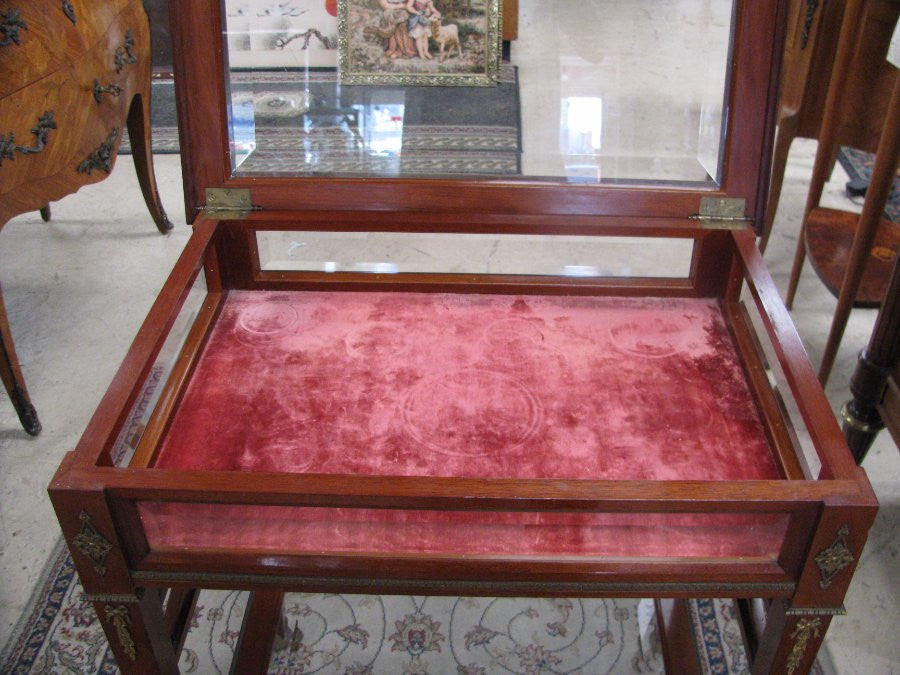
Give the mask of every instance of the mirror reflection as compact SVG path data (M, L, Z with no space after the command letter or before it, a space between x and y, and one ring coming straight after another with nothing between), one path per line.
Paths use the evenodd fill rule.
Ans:
M734 0L588 0L577 2L535 0L224 0L231 123L232 164L236 175L498 178L593 183L617 182L714 183L719 182L730 43Z

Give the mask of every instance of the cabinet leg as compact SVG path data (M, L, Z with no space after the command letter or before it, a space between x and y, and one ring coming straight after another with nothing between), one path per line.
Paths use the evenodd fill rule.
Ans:
M857 464L861 464L878 433L884 426L876 407L882 398L890 371L890 366L885 367L869 358L865 350L859 356L858 362L850 383L850 388L853 398L845 404L841 411L843 422L843 431Z
M121 672L145 675L178 674L178 657L168 634L159 593L152 589L140 589L134 599L115 596L101 597L95 596L91 598Z
M235 675L263 675L267 673L276 631L282 619L282 608L284 593L277 591L256 591L251 594L246 613L231 672Z
M166 214L161 203L156 182L153 164L151 139L149 84L144 94L138 94L132 100L127 120L127 124L132 154L140 187L146 204L160 233L166 233L171 230L173 226Z
M785 673L789 675L805 675L810 672L832 618L832 614L791 614L786 601L774 601L769 608L766 626L751 670L752 675L767 675L773 673Z
M23 427L29 435L37 436L42 428L35 409L30 400L14 347L12 337L2 296L2 289L0 289L0 377Z

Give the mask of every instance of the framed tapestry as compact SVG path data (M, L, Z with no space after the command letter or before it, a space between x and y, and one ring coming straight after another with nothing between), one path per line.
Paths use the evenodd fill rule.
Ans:
M347 84L382 84L480 86L493 85L498 81L501 51L501 0L338 0L339 69L341 81Z

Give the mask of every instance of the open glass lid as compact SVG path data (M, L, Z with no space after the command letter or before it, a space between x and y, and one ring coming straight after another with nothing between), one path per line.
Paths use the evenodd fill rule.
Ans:
M521 211L637 215L627 200L599 209L595 199L606 189L703 191L746 198L752 216L767 136L776 48L777 0L684 0L679 2L600 0L569 2L540 0L209 0L173 7L183 134L190 136L191 172L204 174L195 189L244 185L271 186L267 179L445 182L485 186L536 186L594 191L587 201L566 206L526 202ZM377 204L377 208L427 210L435 206L405 191ZM348 192L326 203L314 190L292 208L347 207ZM197 114L214 102L220 117ZM212 45L200 39L191 25L209 35ZM207 147L218 139L219 156Z
M225 0L225 16L231 115L231 167L237 175L293 175L535 178L596 183L625 180L715 184L719 182L730 39L734 12L733 0L691 0L677 3L602 1L574 2L481 0ZM519 26L502 59L503 26Z

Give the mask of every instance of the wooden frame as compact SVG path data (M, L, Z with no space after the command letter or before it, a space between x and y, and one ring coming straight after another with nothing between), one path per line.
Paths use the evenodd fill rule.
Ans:
M757 248L752 229L691 221L701 196L745 197L751 218L761 217L780 42L778 32L765 29L784 17L784 3L764 0L739 3L723 184L715 190L571 186L536 182L472 181L231 179L225 118L224 55L220 47L208 52L223 21L216 2L173 5L187 207L193 220L205 187L249 187L256 211L228 221L205 215L196 217L194 233L76 449L65 458L49 490L88 599L94 604L122 670L135 673L176 672L185 619L199 588L245 589L254 592L237 661L243 672L265 671L271 646L265 629L274 625L283 592L290 590L401 593L677 598L715 596L767 599L766 627L754 640L753 673L808 673L831 617L838 614L878 506L863 471L856 466ZM715 299L729 330L779 474L779 479L726 481L464 478L161 469L153 459L229 293L267 291L357 290ZM726 514L784 522L783 536L769 555L727 556L710 548L690 556L477 555L381 550L340 551L247 548L234 541L162 547L148 534L141 505L163 502L203 509L289 507L508 513L693 515L702 520ZM689 275L682 278L577 278L561 276L286 272L261 269L255 237L259 230L525 234L676 238L694 241ZM114 466L111 452L198 277L208 289L129 466ZM781 399L791 394L821 463L818 477L811 476ZM690 662L673 655L684 626L672 603L660 603L669 666ZM453 204L452 210L430 210L433 203ZM780 373L781 385L770 385L771 371Z

